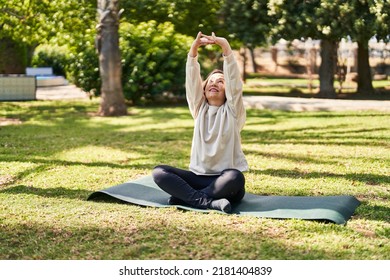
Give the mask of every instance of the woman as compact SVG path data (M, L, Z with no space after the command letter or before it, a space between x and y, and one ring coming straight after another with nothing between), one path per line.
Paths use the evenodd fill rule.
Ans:
M228 41L222 37L216 37L213 32L210 37L199 32L191 47L187 58L186 71L186 96L191 114L195 121L189 170L185 170L166 165L160 165L154 168L152 175L154 180L159 187L171 195L170 204L183 204L202 209L213 209L231 213L231 203L238 203L245 195L245 179L242 172L248 170L248 165L241 147L240 132L244 126L246 115L242 99L242 83L237 63ZM200 71L200 66L197 60L199 47L211 44L221 46L224 60L223 71L215 70L209 74L206 80L202 82Z

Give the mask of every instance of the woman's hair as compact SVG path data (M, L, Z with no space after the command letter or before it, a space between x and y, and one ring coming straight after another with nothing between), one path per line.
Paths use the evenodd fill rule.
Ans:
M203 82L203 92L205 92L205 89L207 84L209 80L212 75L217 73L222 74L224 74L222 70L218 69L214 69L213 71L209 73L207 77Z

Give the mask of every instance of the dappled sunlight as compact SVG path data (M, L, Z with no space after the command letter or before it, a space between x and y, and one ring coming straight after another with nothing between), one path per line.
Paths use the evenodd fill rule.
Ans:
M8 96L0 104L0 260L120 260L128 262L113 269L111 275L122 275L122 270L145 272L142 262L133 269L133 260L205 260L232 260L226 267L215 267L221 276L246 275L259 276L260 265L268 266L267 260L388 260L390 248L390 127L389 48L389 1L285 1L281 0L259 1L129 1L107 0L89 1L29 1L3 0L1 6L0 72L6 76L21 76L30 66L47 69L53 76L66 78L72 85L52 87L37 77L32 99L21 102L6 101L25 91L23 82L0 87L0 94ZM214 211L204 213L167 206L162 208L140 206L113 198L89 200L90 195L120 185L139 198L139 191L123 184L151 174L156 165L165 164L188 170L191 156L194 123L186 96L186 73L198 59L203 79L212 68L225 69L227 99L234 90L230 81L237 72L225 68L237 62L243 82L243 100L247 118L236 147L242 148L249 166L245 174L245 191L264 196L265 200L244 199L241 203L261 210L270 196L289 196L271 207L272 211L301 211L304 205L291 206L283 201L311 198L320 202L325 196L348 195L356 197L360 203L343 225L331 220L313 218L317 210L328 210L318 203L311 205L300 218L260 218L239 213L231 214ZM56 269L57 264L38 270L34 263L17 267L13 263L5 268L16 276L24 274L32 278L31 267L42 279L54 268L57 276L65 278L68 271L81 276L81 269ZM288 278L303 278L313 267L281 271L278 261L272 268L271 279L283 273ZM343 270L346 277L379 274L377 270L363 265L356 270L348 263ZM327 274L341 277L339 271L325 265L312 274L324 279ZM338 211L350 209L348 203L336 197L332 199ZM233 260L254 260L252 265L232 269L241 263ZM95 270L84 267L89 278L100 271L103 266ZM227 155L229 151L222 142L218 150ZM228 104L229 110L236 119L238 111ZM222 37L210 36L211 28ZM224 138L238 136L236 130ZM202 34L193 41L199 27ZM175 271L182 264L174 261ZM164 203L168 202L168 194L164 194ZM153 196L146 190L148 199Z
M88 146L78 147L62 151L56 154L53 154L53 158L64 161L70 161L74 163L78 162L83 163L104 162L121 164L119 163L129 162L145 157L137 152L125 152L120 149L116 149L111 147L106 147L90 145L86 145Z
M4 259L208 259L313 259L321 258L332 259L354 259L363 257L357 252L364 252L363 259L381 259L388 248L385 235L378 224L372 232L372 227L367 228L358 220L351 220L351 227L342 227L332 224L294 220L278 220L249 217L236 217L231 215L209 214L180 211L175 209L157 209L149 207L141 207L125 204L87 202L84 206L83 202L69 203L63 200L58 203L51 199L45 202L46 207L42 207L43 201L36 201L33 206L38 208L35 213L21 212L18 207L12 205L12 212L21 215L11 220L7 220L0 226L2 230L1 237L5 241L2 255ZM369 243L363 242L369 232L369 238L376 240ZM205 247L209 250L194 250ZM334 246L328 246L331 241Z
M93 115L99 105L79 102L31 102L27 103L0 103L0 117L21 119L21 124L0 127L0 221L0 236L4 253L0 253L3 258L30 259L65 258L81 259L128 258L165 258L169 259L184 258L272 258L277 259L296 258L382 258L387 247L376 248L389 236L385 228L388 224L390 171L388 113L361 112L306 112L302 113L264 110L247 110L247 124L242 132L242 143L250 168L246 175L246 191L263 195L327 195L348 194L355 195L362 203L346 227L338 227L332 224L292 220L280 220L237 217L233 215L199 214L179 210L175 208L161 209L135 206L130 204L86 201L91 193L150 174L156 164L168 164L186 169L189 163L193 128L193 121L186 107L133 107L130 115L117 118ZM209 246L207 251L195 251L195 247ZM332 248L326 245L335 240L336 244Z

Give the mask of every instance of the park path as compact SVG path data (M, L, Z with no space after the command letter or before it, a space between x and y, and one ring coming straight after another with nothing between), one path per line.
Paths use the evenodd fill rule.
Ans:
M246 108L269 109L288 111L348 111L352 110L357 111L373 110L378 111L386 111L390 112L390 101L374 100L355 100L333 99L305 98L286 97L268 96L244 96L244 103Z
M41 87L37 87L36 96L37 100L57 100L78 99L82 99L89 98L87 94L79 88L74 85L70 84L68 85L61 86Z
M271 96L244 96L244 103L247 108L268 109L290 111L346 111L350 110L361 111L365 110L388 111L390 112L390 101L370 100L356 100L330 99L308 98L283 97ZM73 85L65 85L67 86L45 87L39 87L37 90L37 100L55 100L78 99L88 99L89 97L85 92Z

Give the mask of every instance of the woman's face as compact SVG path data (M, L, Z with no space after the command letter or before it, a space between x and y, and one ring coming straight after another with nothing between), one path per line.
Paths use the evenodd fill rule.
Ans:
M220 106L224 104L226 99L225 94L225 82L224 75L221 73L215 73L210 76L206 85L205 90L205 96L209 104L213 106Z

